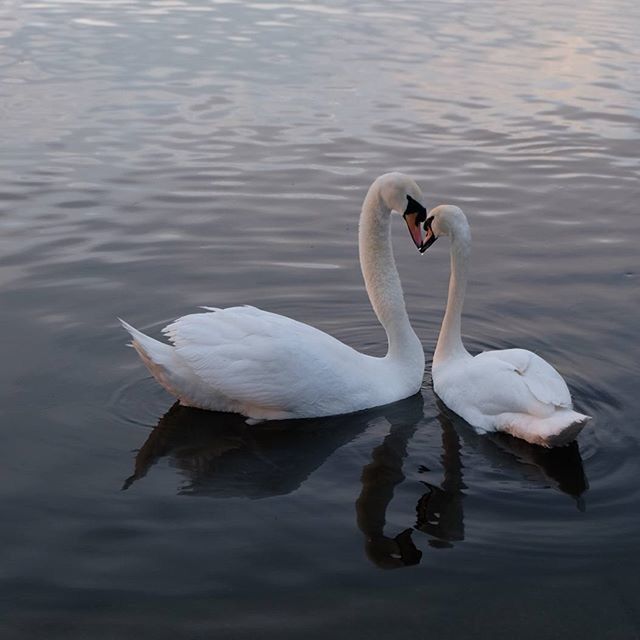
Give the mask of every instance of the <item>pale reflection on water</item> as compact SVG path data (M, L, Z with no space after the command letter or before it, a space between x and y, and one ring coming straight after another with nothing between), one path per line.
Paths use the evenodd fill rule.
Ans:
M639 9L631 0L494 4L488 0L385 3L374 0L276 3L196 0L10 1L0 5L0 303L2 327L0 487L4 523L0 530L0 634L4 638L343 637L446 638L635 637L640 627L638 552L638 272ZM246 426L237 418L181 409L147 377L114 319L121 315L155 335L165 323L198 307L250 303L312 324L372 354L384 353L384 336L366 300L357 260L357 215L368 184L379 174L394 168L412 174L424 189L429 206L450 201L467 211L475 243L463 330L471 349L522 347L541 353L567 378L578 408L595 417L572 447L549 452L506 438L479 437L436 402L427 370L421 396L371 412L305 423ZM419 257L399 223L392 235L410 316L428 354L432 354L445 301L449 263L445 244Z

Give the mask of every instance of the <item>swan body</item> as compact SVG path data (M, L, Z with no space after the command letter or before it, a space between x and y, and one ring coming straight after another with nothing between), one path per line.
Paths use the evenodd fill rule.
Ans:
M183 316L162 330L170 344L155 340L121 320L132 339L132 345L156 380L185 405L220 411L241 413L252 422L273 419L304 418L343 414L395 402L417 393L421 387L424 369L424 353L420 342L410 325L390 242L390 212L403 213L416 247L421 245L420 212L426 217L426 211L420 203L423 196L414 181L402 174L392 173L380 177L371 186L363 204L359 228L360 261L368 294L375 312L386 331L389 344L387 355L380 358L361 353L318 329L290 318L248 306L219 309L205 307L204 312Z
M448 235L451 241L451 273L447 306L432 365L433 389L446 405L482 433L501 431L535 444L548 447L564 445L573 440L590 418L573 410L570 392L564 380L552 366L535 353L522 349L493 350L473 356L463 346L461 335L461 314L466 286L471 237L467 219L458 207L443 204L429 212L425 225L427 232L423 250L441 235Z

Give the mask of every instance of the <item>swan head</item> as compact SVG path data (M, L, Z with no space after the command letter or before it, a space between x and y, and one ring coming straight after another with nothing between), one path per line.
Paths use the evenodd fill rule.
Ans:
M451 237L463 233L468 234L469 227L466 217L459 207L452 205L439 205L429 211L424 222L425 237L420 247L420 252L423 253L441 236L447 236Z
M423 240L421 224L426 220L427 212L423 202L423 196L422 192L414 180L407 175L397 172L391 172L379 177L373 184L377 184L380 198L388 210L402 215L406 223L412 239L419 250L422 246Z

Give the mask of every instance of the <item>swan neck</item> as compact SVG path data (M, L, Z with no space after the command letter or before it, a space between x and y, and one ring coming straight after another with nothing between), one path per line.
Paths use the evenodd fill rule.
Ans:
M368 295L375 313L386 332L389 344L388 356L401 359L414 358L417 351L424 357L421 344L410 324L407 313L400 279L393 254L391 242L391 212L380 196L379 190L374 182L366 196L361 213L359 227L359 247L360 263Z
M467 282L471 242L470 231L466 220L460 220L452 229L450 234L451 240L450 254L451 262L451 270L446 309L433 360L434 367L448 360L469 355L462 342L461 331L461 319Z

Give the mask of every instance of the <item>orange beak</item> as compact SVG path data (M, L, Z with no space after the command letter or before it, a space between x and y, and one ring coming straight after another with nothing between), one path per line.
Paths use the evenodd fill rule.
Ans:
M431 224L433 220L433 216L426 221L424 226L426 233L424 241L419 249L420 253L424 253L437 239L431 227Z
M423 243L422 228L418 219L418 213L405 213L403 217L404 217L406 223L411 237L415 244L418 249L420 249Z

